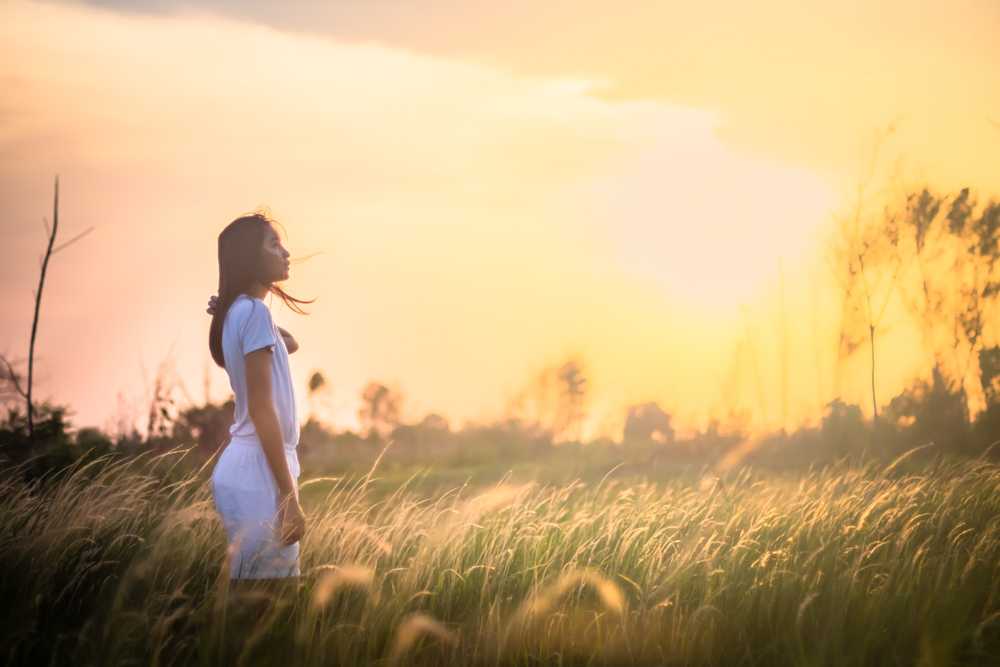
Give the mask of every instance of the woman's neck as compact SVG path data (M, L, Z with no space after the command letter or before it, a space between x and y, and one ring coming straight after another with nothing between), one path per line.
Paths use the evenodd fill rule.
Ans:
M248 291L248 295L254 298L261 299L262 301L269 291L268 287L262 284L258 284L252 288Z

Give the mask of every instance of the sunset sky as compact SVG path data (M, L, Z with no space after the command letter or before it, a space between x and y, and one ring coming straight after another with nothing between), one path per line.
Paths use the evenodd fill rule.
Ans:
M358 392L372 378L402 388L408 420L436 411L453 420L493 420L533 373L576 354L592 377L590 434L616 431L629 403L657 400L686 427L746 409L761 428L779 427L774 314L779 297L785 301L793 352L788 422L813 419L834 395L832 363L837 341L829 325L836 306L821 248L832 214L850 202L867 140L893 122L897 129L881 151L877 178L952 190L971 185L984 199L1000 193L1000 2L647 2L448 0L130 2L0 2L0 353L25 358L54 176L61 177L60 240L95 226L94 232L52 259L44 293L37 346L39 394L73 407L76 425L104 425L119 403L142 406L148 379L171 349L189 401L204 401L208 357L206 301L217 286L216 236L230 219L264 205L284 224L293 255L316 255L293 268L289 292L316 301L305 318L274 307L276 320L295 334L303 347L291 360L304 418L306 379L317 368L333 383L331 422L354 427ZM901 315L877 367L885 402L925 366ZM838 388L850 402L871 401L862 364ZM215 401L229 393L225 372L212 368L208 392ZM736 349L755 339L758 384Z

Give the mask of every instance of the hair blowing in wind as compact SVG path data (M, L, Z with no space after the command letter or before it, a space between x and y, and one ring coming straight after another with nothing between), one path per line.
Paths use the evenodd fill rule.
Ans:
M236 299L243 294L251 294L262 285L270 293L277 296L293 311L300 314L306 314L301 305L313 302L296 299L289 295L275 282L267 276L262 259L262 247L266 230L270 227L277 232L281 225L263 213L255 213L238 217L219 234L218 243L219 274L218 305L212 319L209 334L209 347L213 359L218 366L225 368L222 344L222 333L227 313Z

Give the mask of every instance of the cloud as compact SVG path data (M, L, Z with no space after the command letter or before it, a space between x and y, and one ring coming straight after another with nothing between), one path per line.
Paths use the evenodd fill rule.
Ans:
M699 287L705 276L722 275L749 290L761 283L774 258L757 252L812 214L816 189L801 173L730 156L714 136L714 114L647 101L613 102L596 98L587 80L528 78L482 65L431 57L374 44L346 44L198 15L158 16L126 15L73 5L11 2L0 5L0 191L8 205L2 261L10 281L0 338L22 345L38 241L37 217L48 211L51 174L62 174L65 229L97 225L97 232L56 262L47 291L40 349L51 368L56 394L75 405L85 422L99 422L111 409L116 391L134 380L136 356L149 365L177 339L182 353L178 372L197 387L207 355L202 303L215 286L214 237L227 220L263 203L288 225L293 251L324 253L299 268L291 289L302 296L320 296L310 319L293 321L304 345L295 365L299 387L314 368L323 368L343 393L343 419L351 420L351 396L371 378L400 381L414 410L435 409L460 418L490 415L528 367L575 349L585 353L596 372L620 378L623 395L654 395L667 372L700 405L710 400L728 331L689 319L691 329L679 330L662 317L706 300ZM708 291L722 300L724 282ZM763 203L774 208L749 215Z

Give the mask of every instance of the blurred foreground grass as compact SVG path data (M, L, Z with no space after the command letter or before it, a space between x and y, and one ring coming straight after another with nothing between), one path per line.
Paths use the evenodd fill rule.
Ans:
M0 654L8 665L280 665L463 664L486 665L822 665L997 664L1000 651L1000 467L982 462L953 463L927 470L829 469L798 474L735 473L723 484L690 476L656 484L616 477L555 484L524 483L515 475L487 489L473 484L430 495L393 478L394 490L365 477L304 482L310 530L302 544L302 578L281 583L275 590L230 593L224 576L225 538L209 494L206 472L162 475L166 458L147 464L97 462L32 489L10 472L0 482ZM430 478L439 490L448 479Z

